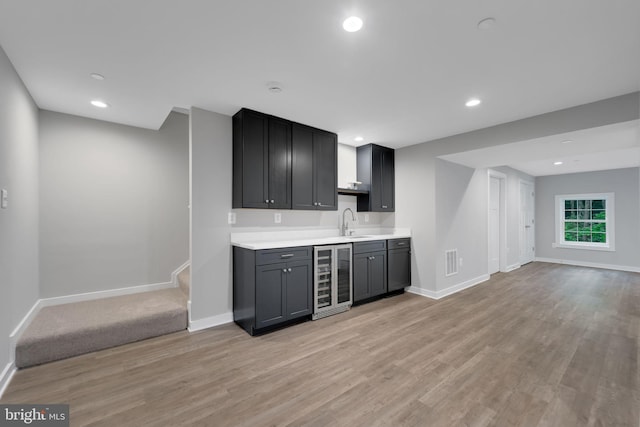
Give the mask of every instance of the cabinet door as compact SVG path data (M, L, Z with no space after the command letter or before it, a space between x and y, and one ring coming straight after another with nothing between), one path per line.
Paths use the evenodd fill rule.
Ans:
M368 258L369 264L369 277L371 296L375 296L383 294L387 292L387 267L386 252L377 252L375 253L370 253Z
M314 195L313 160L313 134L311 128L304 126L294 124L292 128L292 209L311 210L316 210Z
M398 290L411 285L411 267L410 250L408 249L389 250L388 255L388 290L391 291Z
M242 144L242 207L253 208L267 208L269 170L268 155L268 120L266 116L245 110L242 117L242 141L237 143Z
M287 271L285 263L274 264L256 267L256 329L277 324L286 320L286 301L285 284Z
M372 296L371 294L369 280L369 259L370 254L355 254L353 257L353 298L354 302L366 299Z
M287 263L286 286L286 311L287 319L292 319L312 314L313 310L312 260Z
M291 209L291 126L290 122L273 118L269 118L268 170L268 191L270 203L269 208L286 209Z
M391 149L381 149L381 184L380 205L381 211L394 211L395 189L394 151Z
M322 210L337 210L337 137L334 133L316 130L313 135L313 147L314 167L313 171L314 179L314 202L317 203L316 208Z

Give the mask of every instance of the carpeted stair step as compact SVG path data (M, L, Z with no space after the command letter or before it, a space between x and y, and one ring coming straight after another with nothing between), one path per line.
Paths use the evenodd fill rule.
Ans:
M161 290L67 304L42 308L17 342L15 362L18 368L23 368L137 341L186 329L187 325L186 299L179 287Z

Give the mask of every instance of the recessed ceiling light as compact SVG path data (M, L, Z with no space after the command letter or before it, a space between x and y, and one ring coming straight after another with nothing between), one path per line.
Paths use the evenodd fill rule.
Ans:
M476 98L471 98L473 99L470 99L464 104L468 107L473 107L477 106L481 104L481 100Z
M555 166L558 166L563 164L563 162L561 161L557 161L553 163Z
M361 18L354 16L352 16L348 18L343 22L343 27L345 31L350 32L355 32L359 31L362 27L363 26L363 22Z
M354 139L354 141L359 142L361 142L365 139L361 136L356 136Z
M488 30L494 27L496 22L495 18L491 17L488 17L478 22L477 27L481 30Z
M105 77L102 75L98 73L91 73L90 75L93 79L103 81L101 80L105 80Z
M105 102L100 100L93 100L91 101L91 105L92 105L99 108L106 108L110 105Z
M572 142L572 140L564 140L560 142L563 144L567 144Z
M274 93L281 93L283 90L282 84L278 82L274 81L267 83L267 88L269 92Z

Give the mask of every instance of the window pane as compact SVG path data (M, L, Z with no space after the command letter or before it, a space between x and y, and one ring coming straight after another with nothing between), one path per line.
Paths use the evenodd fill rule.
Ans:
M593 223L592 226L592 232L596 232L605 233L606 231L606 223Z
M604 233L593 233L592 236L592 242L602 243L606 243L606 234Z
M577 207L577 202L574 200L565 200L565 209L574 209L574 211Z
M591 242L591 233L578 233L578 241L583 242Z
M592 203L592 209L597 210L601 210L606 208L606 201L604 200L593 200Z
M575 232L565 232L565 241L572 242L578 241L577 240L577 233Z
M579 211L578 212L578 219L591 219L590 216L590 211L586 210L581 210Z
M569 211L565 211L565 219L577 219L577 211L573 210L567 210Z
M565 222L565 231L577 231L577 223L575 222Z
M577 208L580 209L589 209L590 207L590 201L584 200L578 200L577 203Z
M592 219L603 220L607 219L606 218L606 211L602 210L596 210L592 211Z
M586 233L590 233L591 231L591 223L587 222L579 222L578 225L578 231L581 232Z

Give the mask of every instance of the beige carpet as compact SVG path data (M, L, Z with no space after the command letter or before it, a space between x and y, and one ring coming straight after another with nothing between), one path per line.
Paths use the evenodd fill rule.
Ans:
M186 329L187 325L186 297L180 288L162 290L68 304L46 307L41 310L17 342L16 351L16 367L22 368L62 359L127 343Z

